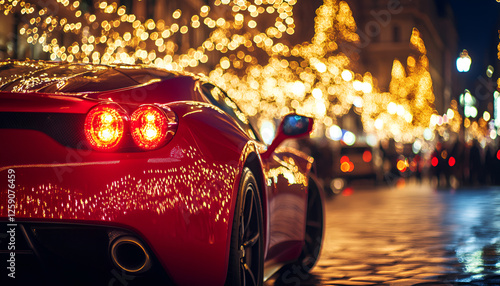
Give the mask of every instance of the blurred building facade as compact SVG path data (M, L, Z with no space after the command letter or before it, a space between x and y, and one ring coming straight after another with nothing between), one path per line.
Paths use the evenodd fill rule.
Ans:
M378 86L383 91L387 91L391 80L391 72L394 59L399 59L404 65L411 52L409 43L413 27L417 28L420 32L426 47L430 65L429 70L432 78L435 97L435 107L440 114L444 114L449 106L451 99L456 98L459 93L456 83L455 59L459 53L457 46L458 39L453 12L448 0L421 0L417 1L407 0L347 0L353 11L353 15L358 26L358 33L361 39L359 46L360 61L378 80Z

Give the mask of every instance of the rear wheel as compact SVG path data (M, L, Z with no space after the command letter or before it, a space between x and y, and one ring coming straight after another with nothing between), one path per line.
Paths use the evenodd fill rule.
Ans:
M318 188L314 180L310 177L309 181L306 224L304 242L300 256L295 262L287 265L280 270L279 275L275 282L275 285L298 285L305 281L310 281L313 277L308 274L314 266L318 260L320 253L323 240L324 222L323 210L324 212L322 189Z
M237 199L232 228L228 273L226 281L226 285L259 286L263 284L263 230L262 207L256 181L251 171L246 167L243 172Z
M323 240L324 226L324 212L323 197L322 190L317 185L312 178L309 179L308 200L306 226L304 245L302 249L302 252L299 258L299 262L306 271L310 271L316 263L319 258L321 248Z

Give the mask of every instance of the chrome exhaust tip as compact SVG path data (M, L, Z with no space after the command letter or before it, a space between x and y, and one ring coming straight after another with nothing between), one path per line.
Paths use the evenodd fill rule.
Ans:
M150 256L145 248L142 243L137 238L130 236L123 236L114 240L111 245L111 258L114 264L120 269L126 271L130 273L141 273L146 271L151 268L151 261Z

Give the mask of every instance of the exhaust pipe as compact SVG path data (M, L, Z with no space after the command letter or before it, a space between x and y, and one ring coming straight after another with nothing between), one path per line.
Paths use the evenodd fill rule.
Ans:
M119 268L130 273L141 273L146 271L151 268L151 260L149 255L142 243L136 238L131 236L123 236L114 240L111 245L111 257L114 264Z

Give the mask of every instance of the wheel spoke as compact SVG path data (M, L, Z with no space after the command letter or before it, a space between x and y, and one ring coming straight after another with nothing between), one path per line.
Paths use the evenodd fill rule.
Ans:
M254 246L258 241L260 237L260 233L256 233L253 237L244 242L243 245L245 248Z
M240 268L241 273L240 274L241 281L243 286L246 286L246 272L245 274L246 270L245 265L246 265L245 263L241 263Z
M247 213L248 217L246 223L245 221L244 230L246 232L252 219L253 209L254 201L254 197L253 190L249 191L251 195L250 202L250 203L248 207L249 208L245 208L245 212ZM246 202L245 203L246 205Z
M249 187L246 192L242 215L240 220L241 224L241 230L240 237L241 245L245 252L248 249L250 252L242 259L241 264L242 285L258 285L257 280L254 273L255 270L251 268L253 264L251 261L252 254L254 251L252 247L259 243L260 235L260 231L257 229L253 229L256 222L257 217L255 213L255 196L253 188Z
M244 223L245 217L243 213L240 218L240 229L239 236L240 240L239 240L240 242L244 240L244 236L246 229Z
M249 268L247 264L244 264L243 266L246 271L250 277L252 282L252 285L257 285L257 282L255 278L254 274L250 268ZM246 284L246 279L245 280L244 284ZM246 275L245 277L246 278Z
M262 220L262 206L259 196L259 192L256 181L251 172L246 169L242 176L241 184L237 198L236 207L234 214L233 229L231 236L231 242L230 261L232 262L228 267L228 272L225 285L254 286L262 285L263 281L263 261Z

